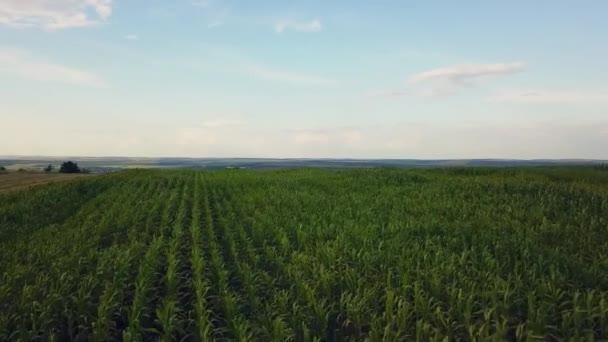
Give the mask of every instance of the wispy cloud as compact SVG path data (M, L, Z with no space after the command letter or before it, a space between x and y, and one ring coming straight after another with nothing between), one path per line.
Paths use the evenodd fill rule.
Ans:
M338 81L334 79L318 75L293 71L283 70L260 64L247 63L242 65L244 72L252 76L263 80L280 82L295 85L312 85L329 86L338 84Z
M436 97L455 93L463 89L476 87L484 80L491 77L500 77L524 71L526 66L523 62L514 62L512 63L480 64L472 64L456 65L438 68L414 74L407 79L406 85L400 88L390 90L376 91L367 94L368 97L396 97L405 96Z
M45 0L3 0L0 6L0 24L6 25L12 27L35 27L50 30L54 30L95 25L108 19L112 13L112 0L55 0L51 1Z
M521 62L514 62L512 63L480 64L474 64L458 65L439 68L415 74L409 77L407 81L409 88L414 94L424 97L435 97L447 95L455 93L464 89L478 86L481 82L491 77L499 77L521 72L525 69L525 64Z
M424 82L444 81L456 84L461 84L481 78L491 76L507 75L523 71L525 67L525 64L521 62L517 62L513 63L483 64L472 64L451 66L434 69L416 74L412 75L408 80L412 84Z
M225 22L230 13L230 7L227 6L225 2L218 0L196 0L192 1L192 5L204 11L206 16L207 28L214 29L224 25Z
M287 131L292 137L293 141L297 144L332 144L336 143L341 144L354 144L361 140L362 135L359 129L352 127L329 127L331 128L313 129L292 129Z
M124 36L124 39L131 40L138 40L139 38L140 37L136 34L128 34Z
M315 19L308 21L299 21L294 19L288 18L282 18L275 23L274 30L278 33L282 33L286 31L291 30L298 32L306 32L313 33L322 31L323 27L319 19Z
M93 87L103 87L107 85L95 74L85 71L61 65L48 62L34 57L29 53L24 50L0 48L0 73L11 75L31 80L40 81L53 81Z
M210 30L211 29L219 27L223 25L223 21L219 20L215 20L208 23L207 26Z
M339 85L340 81L328 75L320 73L292 69L288 69L264 63L251 59L237 51L220 47L210 47L204 60L203 59L178 62L180 66L187 66L198 71L209 73L218 73L235 74L259 80L280 83L293 86L323 86L327 87Z
M221 58L222 64L226 65L226 70L230 72L235 72L261 80L275 82L295 86L324 86L328 87L340 84L339 80L328 75L314 71L309 72L290 68L288 69L260 62L249 58L234 50L218 50L216 56Z
M512 89L510 90L503 90L490 97L489 100L495 102L519 103L526 104L587 104L608 103L608 89L604 90L554 90L532 89Z
M304 71L290 68L289 69L267 64L254 60L242 55L238 52L230 49L216 48L209 48L205 56L195 60L190 59L165 62L169 65L185 68L192 71L207 74L214 74L237 75L246 78L282 84L289 86L309 86L330 87L335 86L340 84L340 80L322 73Z

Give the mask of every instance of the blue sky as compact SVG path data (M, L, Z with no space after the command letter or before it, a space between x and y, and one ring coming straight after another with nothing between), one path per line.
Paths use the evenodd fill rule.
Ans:
M117 0L0 0L0 155L165 156L213 157L343 157L366 158L585 158L608 159L608 30L606 1L341 1Z

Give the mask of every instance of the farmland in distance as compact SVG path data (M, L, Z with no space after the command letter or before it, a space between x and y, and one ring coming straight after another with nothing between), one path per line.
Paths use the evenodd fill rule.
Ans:
M48 174L39 172L35 173L27 172L23 173L18 172L14 173L0 173L0 192L11 191L22 189L32 186L69 180L72 180L81 177L87 177L83 174L66 174L54 173Z
M360 169L334 170L309 169L266 171L129 170L0 193L0 340L149 340L334 341L471 340L476 339L517 340L608 339L608 170L602 167L545 167L535 168Z

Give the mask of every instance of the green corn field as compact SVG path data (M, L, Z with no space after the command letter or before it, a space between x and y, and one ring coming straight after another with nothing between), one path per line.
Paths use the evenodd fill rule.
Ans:
M300 170L260 171L131 170L0 194L0 341L216 341L451 341L608 340L608 173L605 168L566 167L562 168L496 168Z

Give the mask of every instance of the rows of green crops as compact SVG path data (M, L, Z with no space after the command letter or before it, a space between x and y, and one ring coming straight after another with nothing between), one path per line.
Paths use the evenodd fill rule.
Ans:
M134 170L0 195L0 340L197 341L226 340L255 341L328 341L363 340L376 341L517 340L608 339L608 172L604 169L581 168L541 169L344 170L231 171L205 172L186 170Z

